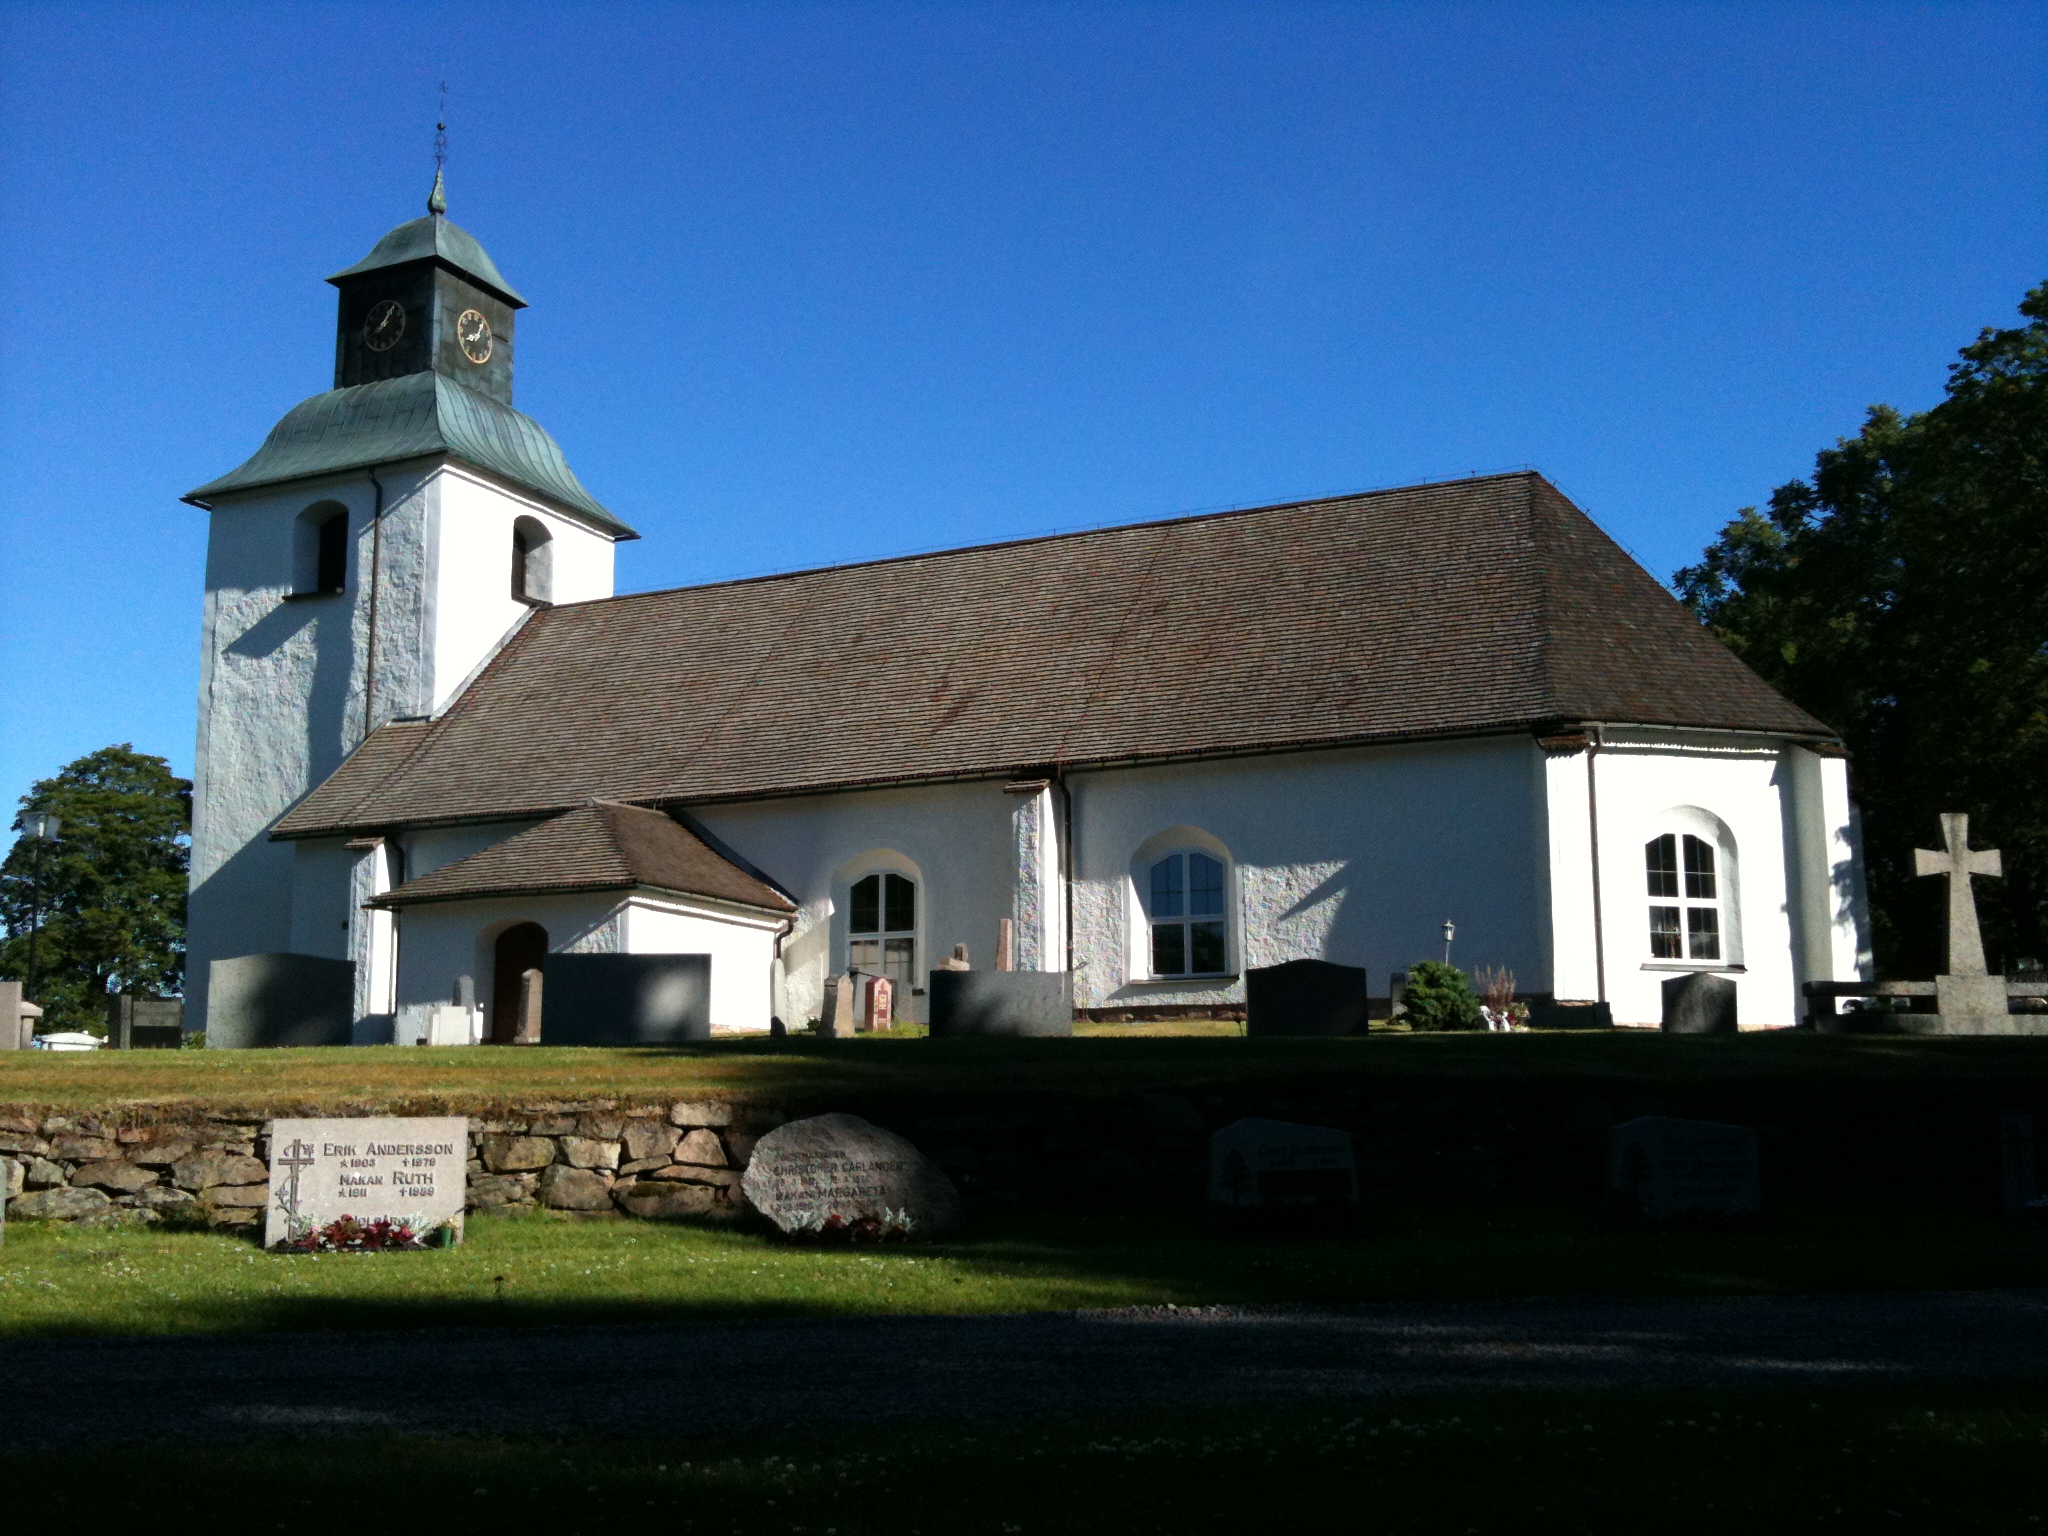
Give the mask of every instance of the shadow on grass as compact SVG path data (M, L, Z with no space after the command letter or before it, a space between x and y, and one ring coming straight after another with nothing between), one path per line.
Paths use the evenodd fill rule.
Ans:
M1793 1213L1758 1231L1651 1231L1614 1227L1583 1208L1394 1207L1370 1213L1355 1235L1291 1241L1225 1240L1209 1234L1193 1212L1155 1209L984 1213L957 1241L858 1248L796 1246L754 1230L536 1216L472 1218L469 1241L454 1251L374 1255L268 1255L250 1237L129 1231L66 1234L0 1251L17 1277L52 1288L40 1305L8 1307L0 1289L0 1333L13 1337L125 1334L670 1325L699 1322L973 1314L1148 1305L1455 1302L1552 1295L1683 1296L2048 1286L2048 1232L1984 1218L1877 1209Z
M410 1528L591 1533L636 1529L914 1536L918 1533L1091 1533L1355 1530L1395 1533L1656 1532L1679 1536L1818 1531L1988 1532L2040 1529L2040 1461L2048 1435L2048 1390L1907 1387L1888 1389L1493 1394L1257 1410L1241 1407L971 1423L866 1424L820 1430L791 1424L717 1435L627 1427L602 1437L357 1435L123 1447L116 1477L102 1449L0 1457L10 1516L24 1529L69 1529L180 1508L217 1510L227 1489L235 1505L294 1532L360 1531L367 1507L402 1511Z

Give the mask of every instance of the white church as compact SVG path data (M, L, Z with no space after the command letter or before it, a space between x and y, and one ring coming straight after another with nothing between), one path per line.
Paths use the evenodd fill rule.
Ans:
M1795 1023L1801 982L1868 975L1861 867L1844 756L1835 734L1761 682L1540 474L1499 475L625 596L614 595L614 548L636 533L587 492L549 433L511 404L518 295L474 238L448 220L438 179L429 209L340 273L334 388L292 408L248 461L184 498L210 513L186 997L216 1044L395 1041L512 1039L523 975L565 955L708 955L711 1026L738 1032L817 1018L829 979L852 968L893 978L900 1016L920 1017L927 974L961 942L984 967L1008 918L1017 969L1064 973L1077 1012L1144 1017L1243 1005L1246 970L1306 956L1364 968L1377 995L1393 970L1442 954L1449 920L1458 964L1511 969L1526 997L1608 1003L1616 1023L1656 1024L1664 980L1702 970L1734 980L1744 1027ZM311 1034L274 1025L315 993L333 1000Z

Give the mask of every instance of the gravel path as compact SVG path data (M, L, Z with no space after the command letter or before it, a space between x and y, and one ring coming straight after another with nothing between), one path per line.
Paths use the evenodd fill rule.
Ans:
M1264 1308L1147 1309L990 1317L711 1324L665 1328L287 1334L159 1339L34 1340L0 1343L0 1418L16 1446L66 1442L87 1403L95 1440L365 1430L435 1433L616 1431L620 1425L686 1424L694 1433L773 1423L993 1417L1108 1409L1351 1398L1497 1389L2048 1379L2048 1290L1716 1299L1575 1299L1437 1306L1389 1305L1334 1311Z

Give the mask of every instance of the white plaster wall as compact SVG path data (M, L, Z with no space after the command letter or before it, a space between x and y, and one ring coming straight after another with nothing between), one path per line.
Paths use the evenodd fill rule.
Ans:
M1797 827L1800 807L1787 750L1778 743L1715 737L1708 733L1632 733L1610 734L1593 761L1599 804L1601 888L1607 996L1618 1024L1656 1025L1662 1018L1661 983L1682 971L1650 955L1644 846L1651 837L1678 825L1666 813L1698 810L1719 821L1733 836L1737 859L1723 907L1739 931L1739 950L1726 957L1744 968L1713 967L1737 981L1739 1018L1746 1028L1796 1023L1804 962L1795 940L1795 898L1800 850L1788 827ZM1566 774L1560 813L1585 799L1582 760L1575 796Z
M1540 788L1545 803L1548 907L1552 954L1552 993L1560 1001L1598 1002L1605 993L1596 941L1594 863L1589 778L1594 755L1581 751L1545 753Z
M623 952L631 954L708 954L711 958L710 1022L715 1030L765 1031L771 1026L770 978L780 921L671 902L649 895L637 895L626 905Z
M1550 940L1541 804L1543 758L1527 737L1299 754L1075 774L1068 781L1074 802L1076 1001L1079 1006L1241 1003L1242 982L1145 980L1144 927L1131 864L1148 842L1178 827L1197 829L1227 849L1231 870L1232 964L1239 968L1306 956L1367 967L1371 989L1384 993L1390 969L1442 954L1441 923L1450 917L1459 929L1453 959L1462 966L1501 965L1513 969L1523 990L1549 990Z
M478 1009L487 1018L491 1004L493 944L498 933L519 922L533 921L546 928L550 953L624 953L624 904L617 893L497 898L424 904L404 909L398 916L397 1006L455 1002L462 977L470 978Z
M188 1006L203 1019L208 965L215 958L292 948L295 855L265 835L280 815L332 771L362 739L369 654L369 567L372 548L378 549L379 580L376 721L409 711L417 657L406 652L405 637L417 625L407 610L405 578L418 562L425 513L419 472L385 471L385 512L380 533L372 530L376 493L367 475L329 479L225 501L210 512L195 777L194 838L186 993ZM323 501L342 505L350 518L350 555L344 591L294 601L299 515Z
M342 839L320 839L282 845L292 862L292 892L289 907L289 939L283 947L291 952L337 959L354 959L351 940L354 927L353 874L360 855L346 848Z
M826 977L846 968L845 885L869 869L895 867L920 879L918 972L921 977L958 942L968 942L975 966L992 966L998 921L1014 914L1017 873L1012 797L996 781L801 797L693 809L692 816L707 830L776 881L801 905L794 930L784 944L783 1018L794 1027L820 1014ZM902 1017L923 1020L923 998L903 999ZM892 853L903 862L894 865L882 856Z
M413 880L507 840L540 824L544 818L530 818L521 820L413 830L402 834L399 840L403 851L403 880Z
M1064 968L1064 891L1058 798L1050 785L1030 793L1011 795L1015 876L1013 964L1017 970L1048 971Z
M601 599L613 594L614 548L613 540L533 499L453 464L443 466L434 474L435 516L430 624L433 678L422 712L440 712L527 613L528 607L511 596L513 523L523 515L537 520L549 531L553 603Z

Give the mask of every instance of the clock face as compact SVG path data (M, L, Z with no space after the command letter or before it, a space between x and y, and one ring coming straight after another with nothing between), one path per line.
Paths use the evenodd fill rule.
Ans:
M381 353L391 350L403 337L406 327L406 315L402 306L394 300L387 299L377 304L369 313L364 324L363 337L365 346L371 351Z
M464 355L474 364L483 364L492 356L493 335L487 319L478 311L471 309L463 312L457 320L456 333Z

